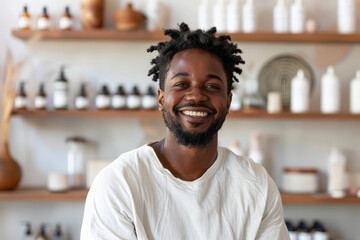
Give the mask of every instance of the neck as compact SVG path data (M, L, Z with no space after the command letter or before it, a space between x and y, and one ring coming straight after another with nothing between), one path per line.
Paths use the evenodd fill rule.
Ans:
M217 134L213 136L213 140L207 145L203 147L195 147L185 146L178 143L172 133L168 131L166 138L156 143L152 146L164 168L168 169L174 176L183 180L187 181L191 181L195 180L199 178L205 173L208 168L210 168L215 161L217 156Z

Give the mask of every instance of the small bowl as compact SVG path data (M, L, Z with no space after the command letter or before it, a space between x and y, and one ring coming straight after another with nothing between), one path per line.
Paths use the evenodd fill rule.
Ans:
M126 8L120 9L115 11L114 16L114 21L117 29L120 30L133 30L139 28L144 21L145 17L143 13L139 11L135 11L133 8L131 3L127 3L125 7Z

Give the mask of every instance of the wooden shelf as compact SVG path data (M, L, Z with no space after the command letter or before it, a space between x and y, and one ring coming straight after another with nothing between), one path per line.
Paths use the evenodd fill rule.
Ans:
M17 38L24 40L28 40L34 38L39 38L45 40L109 40L132 41L156 41L167 40L170 38L164 35L162 31L157 31L151 32L143 30L126 31L122 31L110 29L100 29L98 30L73 30L69 31L51 30L42 31L38 30L13 30L12 35ZM233 41L240 42L261 42L265 43L267 42L307 43L338 43L347 44L360 43L360 34L340 34L333 32L294 34L279 34L271 32L258 32L254 33L218 33L221 34L229 34L232 38Z
M95 118L136 118L151 119L155 118L159 119L163 118L161 112L154 110L87 110L83 111L69 110L35 111L33 110L14 111L12 116L33 117L54 117ZM269 114L265 112L253 113L244 113L240 111L233 111L229 113L228 118L237 119L278 119L311 120L360 120L360 114L341 113L333 114L311 113L296 114L288 112L273 114Z
M354 197L350 197L350 196L342 198L332 198L327 194L323 193L319 194L297 194L281 193L283 204L288 205L300 205L304 204L308 205L325 204L360 204L360 198Z
M50 202L74 202L84 202L86 198L88 191L87 189L76 190L72 190L67 192L59 193L50 192L46 189L42 188L23 188L12 191L0 191L0 201L27 201ZM355 205L360 204L360 198L354 197L347 197L339 199L332 198L326 194L316 194L312 195L308 194L295 194L281 193L282 199L284 205L300 205L304 204L308 205L325 204L351 204Z
M87 189L75 190L64 192L50 192L46 189L42 188L26 188L22 189L18 189L13 191L0 191L0 201L29 201L52 202L60 201L71 202L75 202L73 201L81 202L85 201L88 191Z

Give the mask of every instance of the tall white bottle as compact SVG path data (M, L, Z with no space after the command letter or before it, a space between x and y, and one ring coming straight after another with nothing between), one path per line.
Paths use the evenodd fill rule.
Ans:
M263 136L262 133L258 132L251 132L250 137L250 146L248 156L255 162L259 164L264 164L264 156L262 151L261 144Z
M254 5L253 0L246 0L242 8L242 29L244 33L251 33L256 31L256 14Z
M302 69L299 69L296 76L292 79L291 84L291 99L290 106L291 112L296 113L303 113L308 111L309 109L309 94L310 90L309 85L309 81L305 78L304 73Z
M226 31L230 33L240 32L240 11L239 0L230 0L230 1L227 6L226 13L226 18L227 16L226 23Z
M355 20L355 9L356 9L354 0L338 0L337 18L338 28L338 32L343 34L354 33L355 31Z
M287 33L288 31L288 10L285 4L284 0L278 0L273 10L273 31L276 33Z
M166 22L167 18L166 11L166 7L162 1L158 0L148 0L147 3L146 9L147 19L147 30L151 31L158 30L165 28L167 24Z
M211 7L209 1L211 0L202 0L198 8L198 28L205 30L211 29L212 23L211 19L212 21Z
M336 113L340 111L340 85L339 80L334 71L334 70L333 66L329 66L326 73L322 76L321 83L321 112L324 113Z
M217 0L213 8L213 24L217 29L218 32L225 32L226 30L226 7L225 0Z
M356 77L351 81L350 88L350 112L354 114L360 114L360 71L359 69L356 73Z
M302 3L302 0L294 0L293 4L291 5L290 14L290 32L293 33L301 33L305 31L305 26L306 14L305 9Z
M346 169L346 159L342 152L336 148L332 148L328 161L328 191L331 196L335 198L340 198L345 196L345 191L344 193L345 185L345 179Z

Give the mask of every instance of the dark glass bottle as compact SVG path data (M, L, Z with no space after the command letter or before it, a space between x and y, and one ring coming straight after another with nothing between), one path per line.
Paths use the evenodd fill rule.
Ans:
M119 85L115 94L112 96L111 103L113 109L117 109L118 110L127 108L126 107L126 93L122 85Z
M110 109L111 105L111 98L110 93L107 86L105 85L103 85L100 89L99 93L98 94L96 97L96 108L100 110L106 110Z
M20 84L19 90L15 98L14 107L17 110L26 110L27 108L27 95L25 91L25 82L21 81Z

